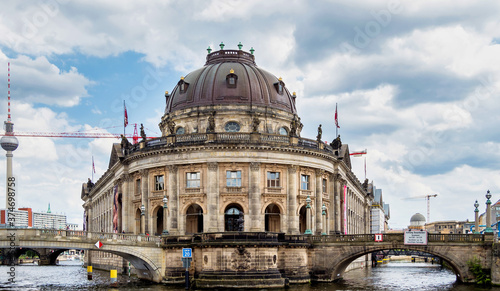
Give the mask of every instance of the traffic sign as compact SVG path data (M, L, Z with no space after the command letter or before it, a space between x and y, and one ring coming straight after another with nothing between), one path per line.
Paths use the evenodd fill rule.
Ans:
M382 242L383 240L383 234L375 234L375 242Z
M192 249L190 248L183 248L182 251L182 257L185 258L191 258L192 256Z
M95 243L95 245L97 248L101 248L103 246L102 242L98 241Z

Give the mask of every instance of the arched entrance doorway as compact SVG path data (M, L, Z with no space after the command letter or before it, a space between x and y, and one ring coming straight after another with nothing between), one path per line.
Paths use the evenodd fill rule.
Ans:
M203 232L203 212L202 208L198 205L197 204L193 204L187 209L186 214L186 234L199 233Z
M239 231L239 228L240 229L238 220L240 216L240 214L243 215L243 212L241 207L237 204L231 204L226 208L225 213L225 231ZM244 229L243 226L242 224L242 229Z
M306 224L306 207L304 206L302 206L299 212L299 230L301 234L304 234L306 230L307 225Z
M268 232L280 232L280 211L278 206L274 204L271 204L266 207L265 212L265 231Z
M141 213L140 209L138 209L136 210L135 219L135 227L134 234L140 234L141 228Z
M163 214L163 207L157 207L155 210L156 222L155 235L161 235L163 231L163 225L164 221Z

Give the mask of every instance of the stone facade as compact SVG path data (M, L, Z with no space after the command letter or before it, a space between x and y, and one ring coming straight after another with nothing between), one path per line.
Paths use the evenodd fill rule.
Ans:
M300 137L301 124L295 109L296 94L289 93L281 79L255 66L253 55L240 51L218 51L208 55L206 66L182 78L171 95L166 91L166 110L159 125L163 137L145 141L130 147L117 144L113 146L108 170L94 185L82 187L87 229L93 231L116 232L153 235L183 235L237 231L303 234L308 230L313 234L332 234L341 233L356 234L369 233L370 208L373 197L368 194L351 170L348 144L335 148L319 140ZM273 260L273 267L277 270L283 265L301 259L301 255L291 258L289 262ZM201 255L211 264L218 257L216 249ZM266 251L266 262L283 250L277 247ZM297 270L298 282L303 277L302 270ZM231 249L227 257L235 256Z

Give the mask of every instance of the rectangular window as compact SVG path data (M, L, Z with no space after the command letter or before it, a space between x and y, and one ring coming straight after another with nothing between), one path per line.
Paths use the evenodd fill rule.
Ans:
M322 187L323 193L327 193L327 179L323 179L322 182Z
M301 175L301 190L310 190L310 184L309 186L310 176L308 175Z
M267 187L281 187L280 184L280 173L278 172L268 172L267 175Z
M226 171L226 183L227 187L241 187L241 171Z
M141 181L142 180L138 179L136 181L136 190L135 192L137 195L141 193Z
M199 188L200 186L200 172L188 172L190 173L186 173L186 187L189 188Z
M162 175L157 175L159 176L154 176L155 180L155 191L160 191L164 190L164 176Z

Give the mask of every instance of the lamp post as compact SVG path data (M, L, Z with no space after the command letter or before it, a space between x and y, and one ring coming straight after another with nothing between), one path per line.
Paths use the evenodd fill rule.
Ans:
M168 205L167 207L168 200L165 194L164 197L162 200L164 204L163 205L163 230L162 235L167 235L169 234L167 228L167 221L168 221L167 217L167 213Z
M311 199L309 195L308 195L306 199L306 229L304 233L305 234L312 234L311 227Z
M479 226L478 217L479 211L478 207L480 206L477 200L476 200L474 204L475 210L474 209L475 215L475 229L474 233L480 233L479 230Z
M490 199L492 195L491 195L489 190L488 190L486 195L484 196L487 198L486 205L486 228L484 232L487 233L492 233L493 231L491 227L491 201Z
M327 235L326 230L326 207L325 203L323 203L322 210L322 216L323 226L323 230L322 235Z
M145 235L145 208L144 204L142 204L140 210L141 208L141 235Z

